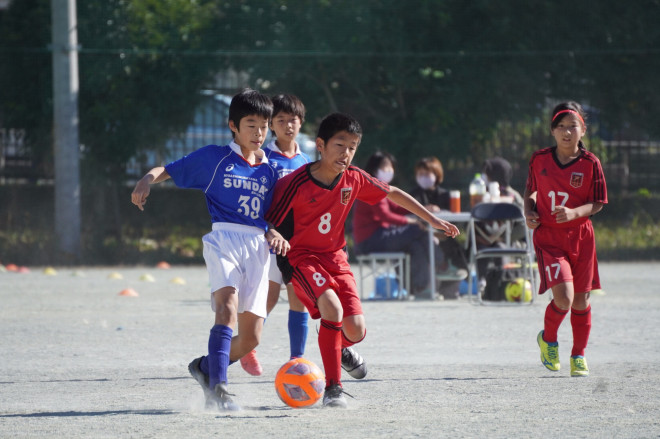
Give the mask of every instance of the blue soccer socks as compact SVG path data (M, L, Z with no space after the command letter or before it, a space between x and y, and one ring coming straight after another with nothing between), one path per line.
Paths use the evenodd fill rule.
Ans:
M308 331L308 313L289 310L288 327L290 342L290 348L291 358L300 358L304 356L306 342Z
M229 363L229 358L233 331L230 327L223 325L214 325L210 332L208 347L208 363L209 387L212 389L221 382L227 383L227 371Z

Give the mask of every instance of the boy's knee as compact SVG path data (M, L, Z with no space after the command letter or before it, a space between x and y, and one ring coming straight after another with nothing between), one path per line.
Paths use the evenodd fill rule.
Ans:
M350 316L344 319L343 323L342 328L344 335L350 342L354 343L358 343L363 340L366 336L366 323L363 315L356 315L354 316Z
M216 314L220 314L224 316L235 316L237 313L237 309L235 305L231 303L216 303Z
M318 298L317 305L321 314L322 318L331 321L337 322L342 321L343 317L343 308L339 299L335 292L331 290L327 291Z
M346 342L350 343L350 345L359 343L365 339L366 335L366 328L362 327L354 327L349 329L343 326L342 334Z

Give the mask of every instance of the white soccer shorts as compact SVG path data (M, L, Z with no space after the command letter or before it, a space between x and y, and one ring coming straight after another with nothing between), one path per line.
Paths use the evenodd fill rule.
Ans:
M211 291L211 306L215 312L215 304L212 293L224 287L231 287L236 288L238 295L238 314L247 311L260 317L267 318L266 305L268 290L268 275L270 264L269 258L270 252L263 230L254 227L230 223L214 223L212 231L203 237L203 254L209 276Z
M283 283L283 279L282 274L277 264L277 259L276 255L271 253L270 256L270 265L268 277L270 282L275 282L281 285Z

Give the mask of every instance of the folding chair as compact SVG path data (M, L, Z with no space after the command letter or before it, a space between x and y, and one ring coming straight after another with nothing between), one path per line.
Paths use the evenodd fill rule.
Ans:
M531 232L526 226L523 213L519 207L510 203L479 203L472 210L469 226L470 251L468 285L468 296L471 302L475 303L473 295L473 285L478 285L479 290L474 294L477 304L502 305L513 305L532 304L536 296L536 276L535 257L532 245ZM510 259L510 264L520 267L521 276L531 285L531 295L528 302L525 296L525 283L523 281L521 299L516 302L484 300L484 285L480 280L484 274L479 272L479 261L486 260L495 262L498 258L502 268L506 259ZM477 244L478 225L493 224L494 221L505 228L501 238L502 247L489 247L478 249ZM523 245L517 248L512 240L512 232L514 224L522 224L524 231L524 238L517 242Z
M360 299L364 300L365 283L370 280L373 285L375 294L378 284L378 278L381 276L388 276L384 282L386 299L405 299L410 292L410 255L400 252L380 253L379 252L356 256L359 266L360 294ZM396 293L391 289L394 283L389 280L389 276L393 276L398 281L399 289Z

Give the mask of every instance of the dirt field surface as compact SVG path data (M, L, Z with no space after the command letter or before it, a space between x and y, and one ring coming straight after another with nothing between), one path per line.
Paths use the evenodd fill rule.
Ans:
M605 295L592 296L593 326L587 354L592 376L571 379L568 361L572 342L569 318L564 321L559 333L561 372L550 372L541 365L536 341L548 300L544 295L533 305L517 308L476 306L464 299L439 301L364 301L369 334L356 348L368 361L368 376L360 381L344 376L344 389L355 398L348 398L349 409L325 409L318 404L309 409L290 409L277 398L273 384L276 369L288 359L287 302L280 302L267 321L258 354L265 371L261 377L248 376L237 363L229 369L230 390L244 410L230 414L204 409L202 391L186 370L190 360L205 353L212 316L205 267L176 267L166 270L151 267L57 268L57 275L46 275L42 266L24 274L0 272L0 437L135 438L170 437L278 438L513 437L648 438L660 436L660 264L648 263L602 264L600 269ZM316 322L311 322L306 357L321 366L316 334ZM121 291L130 287L140 294L136 297L120 296Z

